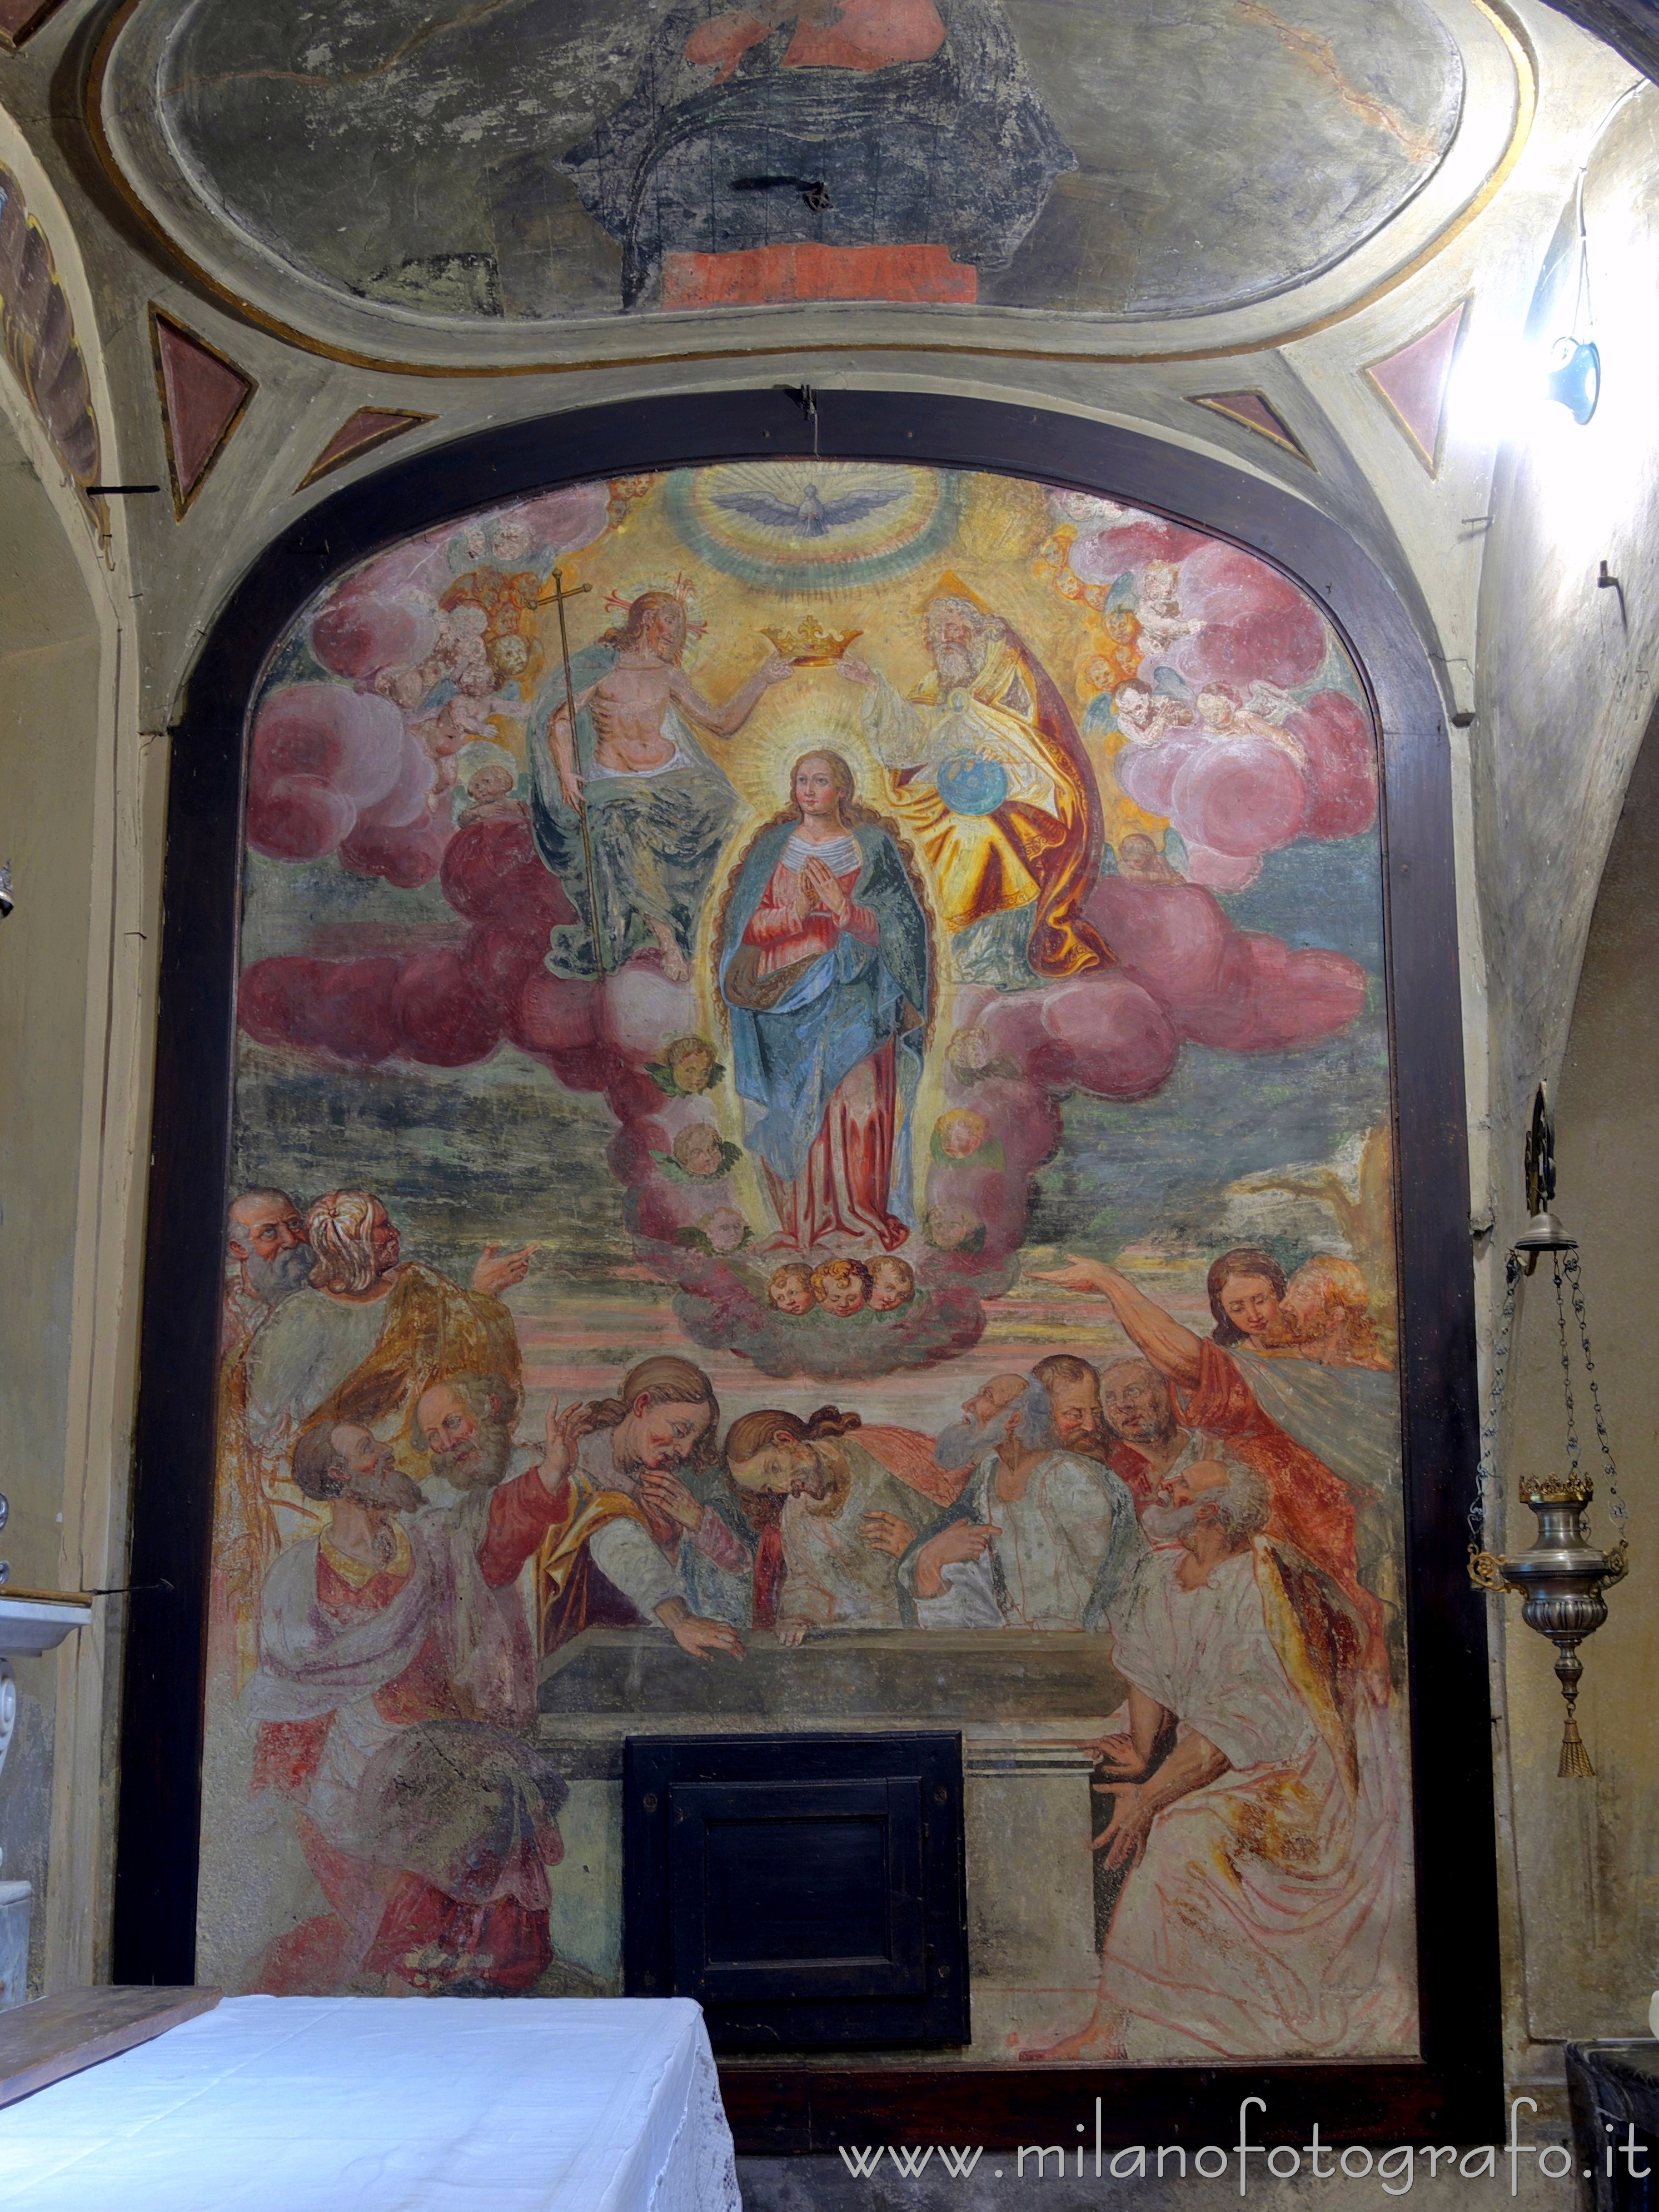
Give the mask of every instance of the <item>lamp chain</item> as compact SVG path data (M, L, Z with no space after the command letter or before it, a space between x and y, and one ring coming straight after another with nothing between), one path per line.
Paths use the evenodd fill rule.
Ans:
M1493 1475L1493 1455L1504 1397L1521 1264L1513 1250L1507 1255L1505 1266L1505 1290L1495 1343L1488 1413L1480 1435L1476 1488L1468 1515L1472 1553L1480 1553L1486 1548L1488 1500Z
M1563 1270L1577 1320L1601 1459L1607 1479L1608 1510L1617 1528L1619 1540L1623 1541L1626 1533L1627 1507L1618 1490L1617 1474L1600 1398L1589 1336L1578 1253L1567 1255Z
M1581 1470L1580 1448L1576 1423L1576 1407L1571 1378L1561 1261L1558 1255L1553 1270L1556 1301L1566 1424L1566 1443L1570 1469L1575 1480L1579 1477Z

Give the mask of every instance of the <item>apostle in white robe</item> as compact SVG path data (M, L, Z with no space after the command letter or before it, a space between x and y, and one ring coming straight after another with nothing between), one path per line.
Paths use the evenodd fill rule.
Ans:
M1018 1399L983 1425L984 1451L952 1510L933 1532L916 1542L900 1565L899 1585L908 1616L922 1629L1010 1628L1075 1632L1099 1627L1113 1599L1126 1587L1145 1548L1131 1494L1121 1477L1093 1458L1062 1449L1049 1390L1033 1377Z
M1269 1504L1262 1479L1241 1464L1209 1462L1190 1468L1142 1518L1156 1545L1112 1619L1115 1666L1130 1685L1126 1733L1097 1745L1113 1811L1095 1846L1129 1873L1104 1943L1097 2011L1085 2030L1039 2054L1050 2057L1313 2057L1405 2053L1413 2046L1413 1945L1401 1765L1389 1717L1362 1691L1364 1625L1334 1582L1291 1547L1264 1534Z

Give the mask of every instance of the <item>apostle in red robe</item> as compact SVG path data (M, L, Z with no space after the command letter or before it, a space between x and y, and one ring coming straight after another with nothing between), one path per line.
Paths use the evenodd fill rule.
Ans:
M1355 1494L1347 1483L1264 1412L1240 1366L1212 1341L1200 1338L1143 1295L1121 1272L1094 1261L1073 1257L1064 1267L1038 1273L1067 1289L1102 1293L1109 1300L1120 1324L1168 1385L1168 1420L1133 1441L1146 1463L1145 1478L1155 1483L1187 1452L1179 1435L1215 1438L1264 1480L1271 1505L1270 1534L1289 1543L1334 1580L1366 1626L1365 1674L1380 1701L1388 1696L1389 1674L1382 1605L1359 1579Z

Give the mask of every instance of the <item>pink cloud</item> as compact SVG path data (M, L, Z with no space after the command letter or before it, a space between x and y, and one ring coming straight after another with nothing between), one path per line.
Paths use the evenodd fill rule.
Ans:
M1325 659L1329 634L1319 612L1297 586L1265 563L1237 548L1211 540L1182 562L1178 591L1182 617L1200 619L1203 626L1194 635L1180 640L1168 657L1195 686L1205 681L1231 680L1245 690L1258 680L1287 688L1305 684L1316 675Z

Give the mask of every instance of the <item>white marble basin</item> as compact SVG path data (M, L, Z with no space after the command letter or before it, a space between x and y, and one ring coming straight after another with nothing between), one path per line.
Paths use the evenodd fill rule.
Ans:
M62 1596L35 1596L10 1593L0 1586L0 1656L37 1656L55 1649L72 1631L88 1623L93 1606L89 1598Z

